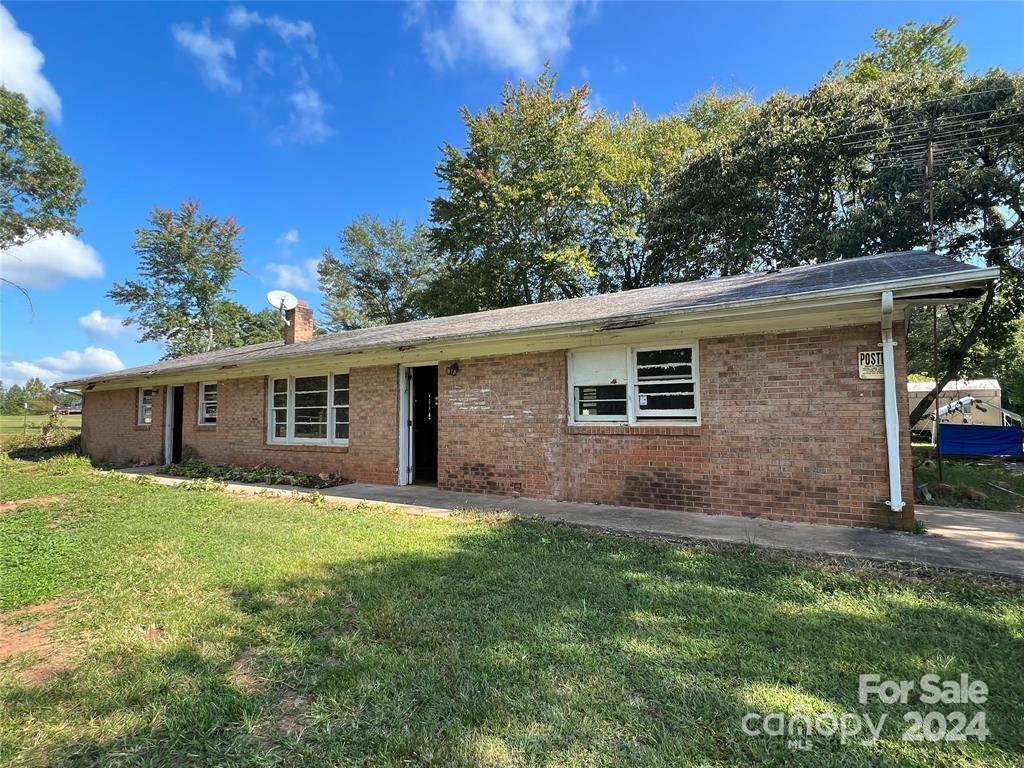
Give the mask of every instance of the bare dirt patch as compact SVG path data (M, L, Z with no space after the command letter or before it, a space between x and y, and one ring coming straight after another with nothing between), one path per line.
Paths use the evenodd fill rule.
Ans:
M28 685L41 685L69 669L70 650L52 637L53 631L57 626L56 612L66 603L56 600L42 604L0 613L0 664L19 657L24 657L26 664L17 669L16 676Z
M16 511L20 506L48 506L63 501L65 497L60 495L48 496L23 499L5 502L0 502L0 513Z
M230 677L237 688L245 693L254 694L262 692L265 686L265 682L257 673L256 652L252 649L247 649L233 662Z

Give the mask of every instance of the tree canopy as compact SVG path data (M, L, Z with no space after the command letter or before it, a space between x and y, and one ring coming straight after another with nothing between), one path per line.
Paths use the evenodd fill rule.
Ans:
M431 203L431 241L441 261L439 277L428 292L426 305L434 315L526 304L586 294L595 270L587 245L586 214L599 199L598 174L599 159L595 143L597 125L588 112L588 86L558 94L555 75L547 70L533 83L505 84L498 107L490 107L475 115L465 108L461 113L467 130L467 146L462 149L446 143L436 171L444 192Z
M434 262L430 248L427 227L417 223L407 235L404 222L396 218L386 224L371 216L362 216L344 228L340 235L340 256L325 250L318 265L320 287L323 294L327 330L341 330L365 326L406 322L423 316L423 292L433 278Z
M255 314L241 305L227 300L231 281L242 266L238 245L241 228L232 217L222 219L201 214L199 202L189 200L177 211L155 207L150 215L150 226L137 229L133 248L139 258L138 279L115 284L108 296L131 310L130 320L143 330L140 341L163 341L168 358L208 351L212 349L280 338L277 316L270 310Z
M24 95L0 86L0 230L0 249L5 250L39 237L58 232L77 234L76 220L79 207L83 204L83 182L79 168L62 150L58 142L47 128L42 110L31 110Z

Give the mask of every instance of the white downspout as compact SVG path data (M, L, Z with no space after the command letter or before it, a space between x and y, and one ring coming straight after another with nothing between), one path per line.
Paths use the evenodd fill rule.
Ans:
M884 408L886 432L890 496L888 503L893 512L901 512L905 506L902 497L902 488L899 437L900 432L898 414L894 348L896 343L893 339L892 330L893 296L892 291L886 291L882 293L881 330L881 344L883 356L884 388Z

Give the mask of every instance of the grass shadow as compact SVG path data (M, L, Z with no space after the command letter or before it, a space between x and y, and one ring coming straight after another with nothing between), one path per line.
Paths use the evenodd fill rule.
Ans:
M225 606L170 643L120 645L99 654L89 674L60 681L50 706L86 711L98 726L61 744L59 762L72 766L111 763L158 765L640 765L1011 765L1020 736L1012 731L1024 718L1024 680L1018 663L1024 652L1019 626L1019 593L994 593L942 579L906 590L897 579L828 573L779 558L755 557L618 540L530 521L514 520L496 524L466 524L435 548L406 547L328 563L285 579L234 578L222 584ZM883 678L914 679L927 672L970 675L990 682L989 744L906 746L893 730L879 744L839 746L825 740L810 752L793 752L783 739L746 737L738 726L748 711L887 711L857 703L857 674L878 672ZM8 713L28 717L40 701L29 691L6 691Z

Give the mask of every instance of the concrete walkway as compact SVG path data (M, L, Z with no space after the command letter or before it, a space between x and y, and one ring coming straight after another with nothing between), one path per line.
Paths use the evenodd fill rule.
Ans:
M446 515L460 509L497 510L619 534L675 540L701 540L817 554L973 571L1024 579L1024 514L917 506L917 516L928 527L925 535L838 526L775 522L727 516L441 491L431 486L384 486L359 483L323 489L319 492L331 503L353 506L368 502L392 506L413 514ZM272 493L284 496L302 496L311 493L286 486L228 483L225 490L252 495ZM150 474L160 483L177 484L183 480L155 474L152 468L126 470L133 474Z

